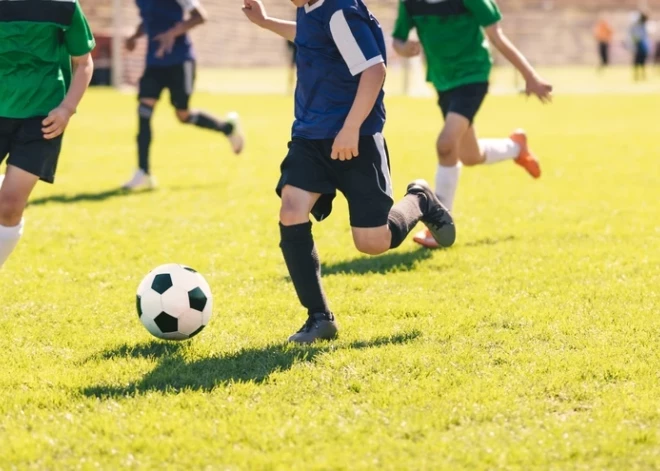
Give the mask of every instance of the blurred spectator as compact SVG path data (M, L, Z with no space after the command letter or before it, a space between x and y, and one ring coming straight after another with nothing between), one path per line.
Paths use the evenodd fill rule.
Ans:
M655 49L654 62L656 65L660 66L660 41L659 39L656 43Z
M594 35L597 42L600 59L600 68L604 68L608 66L610 61L610 57L609 53L610 49L610 45L613 38L614 32L611 26L605 17L603 15L597 23L594 29Z
M633 46L634 62L634 79L637 81L646 79L646 70L645 68L649 53L650 47L650 41L648 27L648 17L646 13L640 11L637 19L630 28L630 38Z

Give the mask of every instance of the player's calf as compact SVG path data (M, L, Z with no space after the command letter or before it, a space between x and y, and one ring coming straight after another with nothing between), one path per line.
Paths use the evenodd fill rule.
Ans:
M229 140L235 154L240 154L244 146L244 137L240 128L240 119L237 113L230 113L225 121L221 120L203 111L195 111L191 112L186 110L176 110L176 115L180 122L193 125L201 128L223 133Z

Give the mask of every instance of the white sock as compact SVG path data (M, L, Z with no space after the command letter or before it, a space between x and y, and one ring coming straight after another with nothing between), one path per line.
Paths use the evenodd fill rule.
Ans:
M435 193L443 204L451 211L452 211L459 178L461 172L462 164L459 162L456 166L448 167L438 165L435 178L436 186Z
M0 225L0 268L3 265L15 248L19 241L23 233L24 221L22 220L17 226L11 227L7 227Z
M482 152L485 156L485 164L493 164L503 161L517 158L520 154L521 149L519 145L509 138L504 139L480 139L479 144Z

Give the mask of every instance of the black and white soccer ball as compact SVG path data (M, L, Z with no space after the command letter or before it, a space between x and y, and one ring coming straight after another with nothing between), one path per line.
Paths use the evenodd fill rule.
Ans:
M208 324L212 315L213 300L210 288L203 276L191 268L177 264L165 264L151 271L140 284L137 291L137 309L140 320L146 329L156 337L168 340L185 340L193 337L200 333Z

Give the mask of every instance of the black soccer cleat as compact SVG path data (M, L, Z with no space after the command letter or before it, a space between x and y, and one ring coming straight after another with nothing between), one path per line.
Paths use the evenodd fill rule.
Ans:
M440 201L425 180L421 179L414 181L408 185L407 193L412 194L424 194L427 204L421 220L425 224L440 247L448 248L452 246L456 239L456 231L453 219L449 211Z
M289 338L287 341L300 344L311 344L318 340L331 340L337 337L338 327L333 315L324 313L317 313L309 316L307 320L300 330Z

